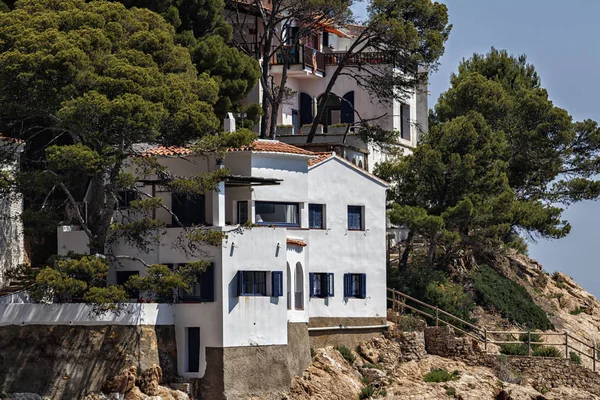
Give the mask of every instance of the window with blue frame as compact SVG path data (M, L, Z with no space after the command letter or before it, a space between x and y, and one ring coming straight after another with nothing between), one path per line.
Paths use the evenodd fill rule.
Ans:
M319 298L334 297L334 273L309 273L309 279L310 285L309 289L310 297Z
M309 229L325 229L324 216L324 210L325 206L321 204L309 204Z
M274 271L270 272L264 271L238 271L237 275L238 283L238 296L262 296L283 297L283 271ZM267 284L269 275L271 280L270 285ZM268 290L270 286L270 295Z
M196 282L192 283L188 290L183 289L179 289L178 298L180 302L215 302L215 269L214 264L210 264L203 273L196 273Z
M282 226L299 227L299 207L298 203L273 202L257 201L255 204L255 223L259 225L267 225Z
M352 206L348 205L348 230L355 230L359 231L364 230L363 211L363 206Z
M366 298L366 274L349 274L344 274L344 297L349 298Z

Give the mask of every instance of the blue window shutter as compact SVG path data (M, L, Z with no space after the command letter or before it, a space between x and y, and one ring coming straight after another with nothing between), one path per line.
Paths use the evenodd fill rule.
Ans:
M238 296L240 296L244 294L244 283L243 279L244 275L243 271L238 271L237 276L238 274Z
M200 287L201 301L206 302L214 302L215 294L215 267L212 262L207 268L200 276Z
M327 292L329 297L334 297L334 274L332 273L328 273L327 276L328 287L328 291Z
M361 298L366 298L366 274L361 274Z
M309 291L310 297L314 297L315 295L315 274L313 273L309 273Z
M352 295L352 279L351 274L344 274L344 297L351 297Z
M282 297L283 295L283 272L281 271L273 271L272 274L272 296L275 297Z

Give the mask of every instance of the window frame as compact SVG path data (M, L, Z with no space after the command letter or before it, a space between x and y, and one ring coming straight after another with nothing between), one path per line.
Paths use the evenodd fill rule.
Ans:
M197 282L191 284L199 288L200 294L199 296L195 296L187 292L181 288L177 290L177 303L208 303L215 302L215 292L216 288L215 277L215 264L211 263L204 272L196 274Z
M250 210L249 203L246 199L242 201L238 201L237 204L237 223L241 225L245 224L246 223L250 220ZM243 206L245 206L245 210L246 216L245 220L242 221L242 218L240 218L241 212L241 210Z
M367 297L366 292L366 273L345 273L344 276L344 297L347 298L365 299Z
M273 225L271 226L292 227L300 227L300 203L294 202L288 202L266 201L254 201L254 216L255 224L259 226L266 226ZM296 219L297 223L277 222L270 221L266 221L258 222L256 216L261 214L257 211L258 205L262 206L269 205L273 205L296 206Z
M115 209L122 210L129 210L131 207L131 202L133 201L140 200L140 194L135 190L121 190L116 193L117 201L116 206L115 204Z
M326 214L325 210L326 208L325 204L322 204L310 203L308 207L308 215L309 229L321 230L325 230L326 228ZM313 226L312 223L312 216L313 210L311 209L315 207L320 207L320 226Z
M200 195L195 201L203 206L201 207L194 207L193 209L200 213L201 223L197 224L191 222L193 214L189 212L192 208L190 203L192 199L190 197L180 193L175 192L171 192L171 204L170 208L172 213L176 216L184 227L199 226L207 226L206 205L206 195ZM183 210L176 210L175 203L178 196L178 202L182 204L177 207L181 206ZM175 217L172 217L171 226L178 227L179 225L175 219Z
M347 208L347 227L348 231L365 231L365 223L364 219L365 210L364 206L358 205L348 205ZM359 228L355 228L351 227L351 219L350 221L351 208L359 211L359 222L360 226Z
M334 273L309 273L309 298L330 298L335 297L335 286ZM316 284L318 280L318 286Z
M268 292L268 271L257 271L241 270L237 272L238 276L238 296L259 297L269 297L270 295ZM253 278L252 281L253 292L248 292L245 290L247 285L249 284L245 278L245 274L252 274ZM257 274L264 274L264 283L257 283L256 278ZM257 285L264 286L264 292L257 293Z

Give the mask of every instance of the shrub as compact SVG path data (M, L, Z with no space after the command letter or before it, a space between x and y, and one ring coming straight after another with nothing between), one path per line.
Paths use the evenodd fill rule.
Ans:
M359 400L367 399L371 397L375 393L375 389L372 385L368 385L362 389L361 390L359 394Z
M570 311L570 314L573 315L578 315L585 311L585 309L581 307L578 307L574 310Z
M580 355L577 353L572 351L571 353L570 351L570 360L576 364L580 365L582 362Z
M355 357L351 350L347 347L342 345L340 346L336 346L335 348L349 364L353 364L355 360Z
M436 383L454 381L459 379L461 374L456 370L451 373L443 369L434 369L424 376L424 382Z
M506 355L520 356L524 356L528 355L528 348L526 344L502 344L500 348L500 353Z
M475 305L469 296L465 292L462 286L458 284L446 280L439 282L432 282L427 285L425 292L424 301L438 307L443 310L464 320L471 322L470 313L473 309ZM442 315L441 319L446 319ZM454 321L450 321L448 322L457 323Z
M452 387L448 387L445 392L447 396L455 397L457 393L456 390L456 388Z
M382 366L376 363L366 363L365 365L364 363L364 368L366 368L382 370Z
M283 125L277 125L277 128L294 128L294 125L285 124Z
M533 355L537 357L549 357L558 358L562 357L562 355L560 351L555 347L547 347L543 346L538 348L533 351Z
M553 325L549 320L545 312L538 306L534 302L531 296L524 287L513 281L501 275L492 268L486 265L481 265L473 275L473 287L475 291L477 302L488 309L499 310L503 317L532 329L547 330L555 329Z
M539 347L539 344L534 344L537 343L543 343L543 339L540 334L532 333L531 333L529 337L529 339L531 342L531 348L534 349ZM528 340L528 334L524 333L519 336L519 340L524 343L527 344Z
M346 123L336 123L329 126L332 127L338 127L342 128L341 127L345 128L349 125Z
M314 358L316 354L316 350L315 352L314 348L311 347L310 350L311 358Z

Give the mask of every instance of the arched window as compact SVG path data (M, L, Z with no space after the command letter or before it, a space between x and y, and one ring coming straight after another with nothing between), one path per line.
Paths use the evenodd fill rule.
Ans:
M361 160L359 160L358 166L361 168L363 168L363 161Z
M357 165L357 161L355 157L353 157L352 162L352 164Z

